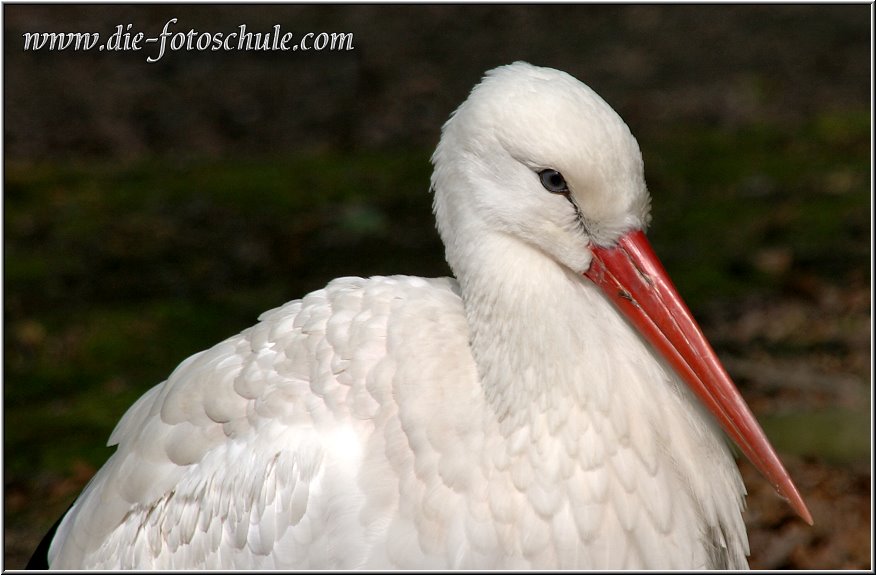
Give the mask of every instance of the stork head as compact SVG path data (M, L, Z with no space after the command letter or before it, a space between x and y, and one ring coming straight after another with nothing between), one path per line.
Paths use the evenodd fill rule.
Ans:
M643 164L638 145L626 124L611 107L590 88L564 72L519 62L490 71L444 126L441 141L433 157L435 206L439 229L448 248L449 263L456 269L455 243L470 235L460 228L474 228L479 233L499 232L509 234L542 250L575 272L585 272L590 262L589 244L611 245L625 232L646 227L649 219L649 198L643 175Z
M490 71L445 124L440 142L433 156L434 205L439 231L445 244L448 262L462 282L466 267L483 260L482 246L492 237L512 238L540 251L597 286L635 328L691 388L731 438L809 524L813 520L775 452L653 252L643 232L649 220L649 196L644 182L642 158L637 142L616 112L587 86L563 72L519 62Z

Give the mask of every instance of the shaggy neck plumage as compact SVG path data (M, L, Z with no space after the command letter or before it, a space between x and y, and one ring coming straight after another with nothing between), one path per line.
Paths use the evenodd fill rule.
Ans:
M457 266L456 273L461 286L470 333L472 349L487 400L505 429L527 423L533 413L564 412L574 405L581 407L592 401L604 403L610 391L611 367L602 348L605 338L594 329L594 317L607 310L610 305L587 280L565 268L542 252L510 236L496 234L467 244L468 260L478 263Z

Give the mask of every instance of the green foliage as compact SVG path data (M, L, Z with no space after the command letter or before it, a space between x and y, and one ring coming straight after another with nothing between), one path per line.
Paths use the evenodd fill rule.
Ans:
M691 306L695 306L711 298L734 297L754 293L778 293L805 273L833 281L840 277L866 278L870 259L869 222L871 197L869 187L870 160L869 113L849 113L820 116L793 133L783 126L758 125L734 129L693 129L681 126L663 133L660 141L639 141L645 157L646 173L653 199L652 242ZM779 251L788 260L786 266L759 265L759 256L768 251Z
M871 450L869 429L870 419L870 412L863 407L858 412L845 409L829 409L812 412L789 413L762 418L761 424L776 448L783 453L820 457L835 463L868 461Z
M382 274L447 275L430 210L428 150L341 155L324 153L287 157L182 163L168 157L135 164L6 165L5 230L5 444L7 478L23 476L36 468L50 474L66 475L79 460L97 467L110 454L104 443L122 412L146 389L164 379L182 359L252 324L259 313L319 287L335 276ZM641 139L653 205L652 240L683 295L694 308L709 301L729 300L751 292L779 295L803 273L837 283L866 274L869 264L869 112L816 117L799 132L770 124L733 129L683 125L661 133L660 140ZM758 253L777 250L786 252L787 265L758 266Z

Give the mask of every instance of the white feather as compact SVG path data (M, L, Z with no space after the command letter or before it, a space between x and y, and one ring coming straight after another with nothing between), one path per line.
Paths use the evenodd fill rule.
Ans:
M261 314L260 323L183 362L165 382L149 390L123 417L109 439L118 450L91 481L59 527L48 556L54 568L267 568L342 569L702 568L716 565L714 547L724 545L726 565L744 568L747 542L741 516L744 488L720 432L685 389L593 284L579 274L590 265L590 241L607 241L648 221L648 201L637 144L617 115L587 87L562 73L519 63L492 71L447 124L434 158L435 215L457 280L404 277L340 278L308 296ZM575 226L576 212L563 196L545 193L532 169L558 167L571 183L588 232Z

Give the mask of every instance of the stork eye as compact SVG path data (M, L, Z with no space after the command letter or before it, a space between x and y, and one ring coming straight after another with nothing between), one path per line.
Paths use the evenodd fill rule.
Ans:
M543 187L548 191L552 193L563 194L569 194L568 184L560 172L552 169L545 169L538 172Z

